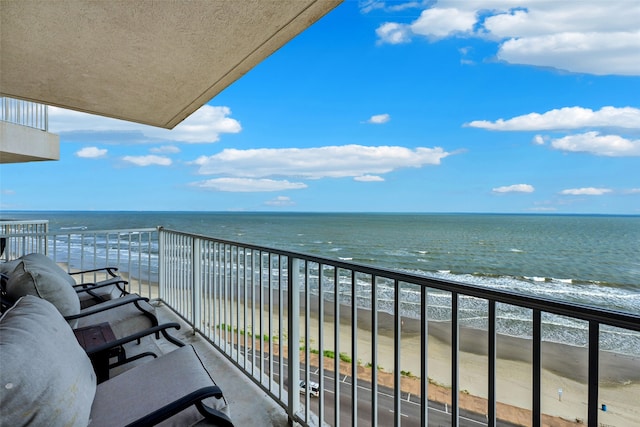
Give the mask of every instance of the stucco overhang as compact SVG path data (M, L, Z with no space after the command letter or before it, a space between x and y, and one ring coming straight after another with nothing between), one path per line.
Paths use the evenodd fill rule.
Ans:
M163 0L102 0L92 1L0 0L0 91L2 95L165 128L172 128L252 68L339 4L342 0Z

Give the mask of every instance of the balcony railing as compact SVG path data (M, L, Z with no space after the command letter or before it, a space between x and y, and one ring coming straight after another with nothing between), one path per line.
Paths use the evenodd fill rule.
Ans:
M524 409L528 425L550 424L550 417L559 416L543 403L551 385L544 382L543 371L549 368L544 349L554 345L546 338L560 327L572 353L559 362L568 370L580 370L572 355L588 360L582 376L584 408L571 421L597 427L606 408L603 398L603 359L617 361L617 349L640 344L640 316L435 279L331 259L162 229L87 231L47 234L48 255L72 269L84 269L114 264L133 282L133 291L163 301L229 359L244 374L287 411L289 418L305 425L430 425L499 425L509 421L501 405L511 390L501 390L498 370L500 345L515 340L522 347L530 375L523 387L530 390L530 402ZM479 394L485 406L480 411L465 407L464 350L472 349L480 357L486 389ZM431 354L437 340L445 342L449 361L444 381L432 379ZM318 383L320 392L317 398L300 393L300 381ZM429 390L438 387L445 391L442 397L429 402ZM407 373L408 360L420 368ZM634 414L621 414L632 420Z
M32 221L4 220L0 220L0 260L7 261L15 258L26 253L37 252L46 253L47 247L46 238L48 230L48 220Z
M6 97L0 97L0 120L11 123L34 128L39 129L44 131L48 131L48 106L43 104Z

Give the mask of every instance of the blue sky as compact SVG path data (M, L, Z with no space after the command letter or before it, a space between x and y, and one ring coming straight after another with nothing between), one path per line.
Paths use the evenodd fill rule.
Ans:
M359 2L347 0L170 131L50 107L50 131L60 134L60 161L1 165L0 206L5 210L135 210L373 212L472 212L640 214L640 3L633 1L515 1Z

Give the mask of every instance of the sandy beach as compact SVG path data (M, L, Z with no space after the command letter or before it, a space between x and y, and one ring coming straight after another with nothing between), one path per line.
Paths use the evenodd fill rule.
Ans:
M588 370L586 349L568 345L544 342L542 348L542 411L544 415L544 425L553 426L578 425L586 422L588 389L586 383ZM498 417L522 425L531 425L532 391L531 340L499 335L497 342L497 385ZM600 403L606 405L607 411L599 411L599 426L629 427L635 426L640 417L640 358L602 351L600 355ZM371 345L370 311L359 310L356 355L351 350L351 320L341 315L339 351L358 363L358 374L362 380L369 378L373 351L377 354L378 382L393 386L394 349L391 316L380 312L376 350ZM486 331L460 328L459 378L460 406L481 413L486 413L487 381L488 364L486 346ZM451 369L450 325L446 322L429 322L427 373L429 380L429 399L450 403ZM420 395L419 377L421 369L419 323L414 319L404 319L400 347L400 364L403 391ZM304 337L305 324L300 324L300 337L301 347L307 344L310 349L318 350L319 328L317 312L312 312L308 342ZM335 320L329 308L324 315L324 350L334 351L333 335ZM282 313L283 324L279 326L279 311L275 307L272 311L271 331L277 337L282 330L283 344L286 344L287 328L286 311ZM221 322L241 330L251 330L251 310L247 309L247 326L243 324L244 307L240 305L240 322L233 321ZM254 312L254 335L260 335L259 322L260 314L257 308ZM268 309L262 313L264 335L268 333ZM351 364L343 362L341 368L346 376L351 374ZM324 363L325 369L332 370L335 362L329 360ZM349 313L345 306L342 314Z

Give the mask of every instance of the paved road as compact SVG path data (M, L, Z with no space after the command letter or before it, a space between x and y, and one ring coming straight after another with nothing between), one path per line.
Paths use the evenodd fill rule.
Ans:
M358 425L371 425L372 412L371 397L371 383L363 380L358 380L357 387L357 413ZM339 387L340 425L352 426L352 378L348 376L342 376L339 380ZM378 425L385 426L394 425L395 414L393 390L387 387L378 386L378 412ZM421 401L419 397L402 392L400 405L402 426L420 426ZM336 387L332 372L325 371L324 382L324 419L327 424L335 425ZM428 401L428 426L451 426L451 414L446 405L436 402ZM459 410L459 426L464 427L475 427L486 426L487 422L484 415L474 413L467 411ZM317 415L320 413L319 408L320 398L310 396L310 410ZM274 356L273 363L273 378L274 382L279 382L279 360ZM319 384L319 370L311 367L310 380ZM264 372L267 376L269 371L268 355L265 354ZM509 427L514 425L509 423L498 421L497 425L503 427ZM301 366L300 378L304 380L304 373ZM285 372L287 364L285 359L283 364ZM303 405L305 396L301 396Z

